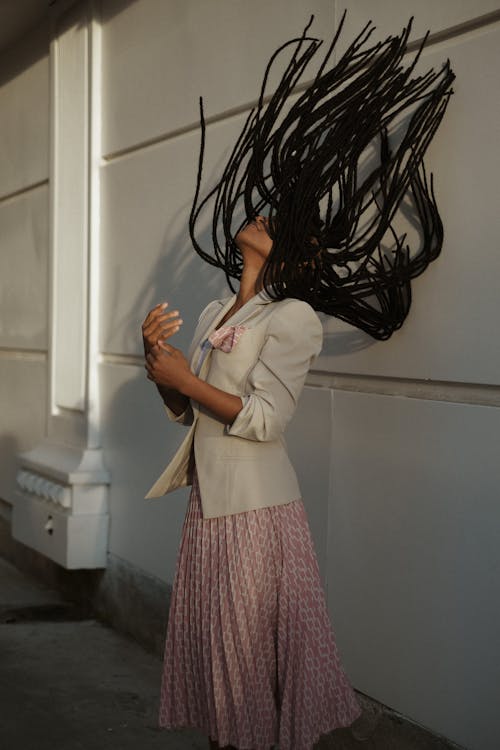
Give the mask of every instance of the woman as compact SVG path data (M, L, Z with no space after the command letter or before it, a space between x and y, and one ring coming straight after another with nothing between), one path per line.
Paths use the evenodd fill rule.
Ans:
M322 733L351 724L362 712L341 665L329 619L308 524L297 481L284 447L283 431L294 410L310 364L321 349L323 327L310 305L294 298L274 302L262 288L263 271L272 246L267 220L260 215L237 234L236 240L244 261L239 293L223 305L212 303L203 313L194 339L193 366L205 376L197 377L180 351L165 343L182 325L178 315L159 305L150 312L143 325L148 377L156 383L171 417L191 425L191 431L166 471L147 496L155 497L192 480L192 487L175 575L167 633L160 711L161 727L195 726L209 734L212 747L228 746L265 750L278 743L281 749L309 750Z
M332 67L328 67L346 14L312 79L297 92L296 86L322 43L306 34L281 46L268 63L257 105L249 113L217 185L199 202L205 142L205 123L201 106L202 133L197 184L189 225L193 247L204 260L224 270L230 287L234 278L241 282L234 297L209 304L200 317L188 358L166 342L182 325L177 312L166 312L166 303L151 310L143 325L147 375L157 385L170 418L191 427L179 449L146 497L155 497L192 483L174 582L167 634L159 723L165 727L197 726L209 735L212 747L234 746L243 750L266 750L278 742L281 750L309 750L323 732L351 724L362 712L339 661L297 479L287 455L282 432L293 414L310 365L321 349L322 329L314 310L338 317L383 341L402 325L411 307L411 283L440 253L444 235L430 178L428 182L422 158L446 110L454 77L448 61L439 71L411 77L425 40L404 70L411 20L401 34L365 48L373 28L369 22ZM405 237L391 225L399 205L409 197L413 203L412 225L421 229L421 241L412 255ZM289 45L296 45L273 95L267 95L270 67ZM212 247L203 249L196 234L196 224L208 207L212 229ZM237 230L232 229L242 212L246 218ZM268 219L259 215L267 206Z

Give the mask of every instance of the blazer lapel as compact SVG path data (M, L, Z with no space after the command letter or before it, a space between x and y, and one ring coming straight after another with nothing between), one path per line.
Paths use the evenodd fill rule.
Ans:
M193 370L198 360L200 344L205 340L216 327L233 305L236 299L236 295L218 301L219 305L215 315L198 336L196 342L193 342L192 356L189 362ZM230 317L224 325L239 325L247 320L264 305L271 303L274 301L265 290L263 290L246 302L235 314ZM210 351L205 358L205 363L210 357Z
M237 295L232 295L231 297L218 300L218 306L215 313L215 316L208 321L198 335L196 341L192 341L192 353L190 359L190 365L193 370L199 358L199 346L207 337L233 305Z
M250 318L265 305L266 305L274 301L267 293L264 289L262 291L247 301L235 314L230 317L224 325L240 325ZM220 316L217 322L220 321L223 316ZM217 323L214 324L213 328L216 328Z

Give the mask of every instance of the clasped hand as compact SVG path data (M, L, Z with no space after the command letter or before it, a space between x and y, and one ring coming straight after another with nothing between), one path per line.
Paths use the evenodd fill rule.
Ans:
M170 345L162 343L155 344L146 356L146 362L145 367L147 371L147 377L158 385L177 390L182 393L191 373L188 361L180 350L175 348Z
M180 350L166 343L166 340L179 330L182 321L178 316L178 311L166 312L167 303L163 303L156 306L147 315L142 326L145 360L145 367L147 371L147 377L159 386L177 390L181 392L191 373L188 361Z
M155 382L165 403L175 414L180 415L187 407L190 399L202 405L224 424L231 424L242 409L243 403L241 397L215 387L191 373L189 364L182 352L166 343L167 339L178 331L182 322L178 317L178 311L166 313L167 303L162 303L151 310L144 322L142 328L146 364L147 378Z

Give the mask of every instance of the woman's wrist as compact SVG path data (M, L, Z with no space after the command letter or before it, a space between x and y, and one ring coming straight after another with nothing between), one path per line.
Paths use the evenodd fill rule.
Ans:
M220 419L226 424L231 424L243 407L243 403L241 397L235 395L224 391L213 386L190 372L188 376L184 379L181 387L183 395L202 405L213 414Z
M179 392L184 396L188 398L192 398L193 391L196 387L196 382L200 380L193 372L189 371L184 378L180 387L179 388Z

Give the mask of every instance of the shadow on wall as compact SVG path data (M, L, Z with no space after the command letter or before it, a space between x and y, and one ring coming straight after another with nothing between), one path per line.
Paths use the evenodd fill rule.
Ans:
M200 313L204 306L213 299L230 295L223 272L208 265L194 252L188 232L188 213L191 205L184 204L175 214L182 215L181 228L174 233L170 225L165 228L160 254L143 284L138 290L125 315L115 321L114 326L123 332L123 342L126 350L142 352L141 326L145 315L159 301L168 300L170 310L179 309L184 323L179 332L168 341L186 355ZM183 435L183 429L167 420L162 407L161 400L153 383L147 379L145 369L136 364L132 378L128 367L126 378L116 390L109 407L110 412L104 416L104 430L107 435L106 451L113 473L113 481L128 487L135 484L135 491L142 497L166 463L170 454ZM212 244L208 221L198 234L200 245L208 248ZM125 472L125 476L117 476L112 467L118 467ZM113 294L120 294L116 286Z
M130 560L137 566L165 580L172 580L188 492L179 489L172 499L145 501L144 496L169 461L185 434L185 428L169 421L166 416L156 387L147 378L142 362L142 344L141 325L147 311L160 301L167 299L170 309L179 309L184 323L179 333L170 339L170 343L186 354L201 310L212 299L230 295L223 272L208 265L194 252L189 235L188 220L191 203L187 201L165 212L156 259L138 284L124 304L118 305L119 295L124 293L120 278L129 275L133 278L133 267L110 277L112 301L108 309L121 309L123 313L112 322L114 340L121 348L113 350L132 353L137 356L116 365L105 357L101 371L103 444L106 464L112 475L110 499L111 521L110 551ZM200 222L199 241L203 247L210 248L212 242L209 220ZM141 220L140 206L145 188L143 184L137 198L137 218ZM218 163L205 182L209 185L221 168ZM193 158L193 194L195 187L196 162ZM130 254L122 263L130 264ZM173 177L166 173L165 182Z
M40 60L47 56L49 47L49 26L47 16L39 21L38 25L26 31L20 39L17 39L5 49L2 49L0 53L0 87L5 86L10 80L14 79L33 66Z
M0 434L0 472L1 476L0 491L0 498L10 503L16 486L17 462L17 455L20 449L19 442L14 434Z
M324 334L323 347L321 353L322 356L339 356L351 354L368 348L377 342L368 334L360 330L353 327L345 331L328 331L328 326L331 319L322 314L321 318L326 327Z
M0 51L0 87L12 79L18 76L48 54L50 29L48 11L48 5L57 5L58 0L45 4L44 14L31 11L31 24L24 29L20 27L18 32L20 35ZM101 0L101 22L105 23L138 0L120 0L113 2L106 0ZM73 11L79 0L74 0L62 15L58 25L60 33L74 25L77 17ZM77 23L77 28L81 25Z
M166 169L162 180L166 187L159 196L152 191L151 196L157 203L165 200L165 213L157 256L146 276L140 275L144 282L136 289L121 281L133 274L133 269L128 268L107 270L107 286L106 293L111 299L105 306L111 311L122 310L122 315L115 317L113 313L112 351L142 354L141 325L147 312L160 301L168 301L170 310L178 309L184 322L178 334L173 337L171 344L187 352L199 315L207 303L214 299L228 296L232 294L223 271L204 261L193 248L189 234L189 217L193 198L195 193L198 164L196 151L186 168L189 172L189 198L180 205L172 191L176 177ZM202 180L201 197L205 197L221 177L234 139L230 137L220 152L210 155L211 164L209 172L206 165ZM211 207L198 218L196 229L196 238L201 247L210 254L213 248ZM141 210L145 190L158 191L156 183L149 188L143 184L130 186L133 193L132 206L138 221L144 220L144 214ZM243 206L240 211L235 213L233 226L237 226L243 217ZM130 299L125 306L120 298L127 287ZM142 262L130 253L128 263ZM219 242L223 246L224 240L219 228ZM156 214L161 214L161 205L154 209ZM195 141L198 149L199 135ZM113 232L112 221L109 232ZM236 289L239 282L233 282Z
M138 0L114 0L113 2L109 2L109 0L101 0L101 20L103 24L108 21L123 11L131 5L135 4Z
M321 315L325 334L322 355L327 356L339 356L351 354L368 348L379 342L367 333L353 326L326 315ZM418 256L422 251L424 241L420 219L415 204L410 195L406 194L399 207L398 212L393 222L393 227L399 238L404 238L404 242L410 247L410 257ZM381 254L390 260L395 246L387 241L392 236L389 230L381 241ZM378 309L380 308L375 299L367 297L366 301ZM340 325L347 330L336 330Z
M103 394L102 435L105 463L111 474L109 501L111 526L108 547L111 554L124 560L129 565L164 582L173 580L175 564L189 492L182 488L166 498L145 500L146 493L169 462L186 433L186 428L168 420L156 387L146 377L145 370L140 366L121 366L104 367L101 373L101 387Z
M188 233L188 219L191 203L183 205L176 210L176 219L165 227L158 259L151 269L144 283L138 290L130 305L126 314L116 320L113 325L116 331L123 332L122 342L126 351L136 351L142 355L141 325L146 314L159 302L168 301L170 310L179 309L183 324L178 334L173 337L171 343L186 353L199 316L204 306L214 299L228 296L232 293L228 286L222 271L209 265L198 256L193 247ZM202 247L209 248L213 245L208 224L196 234ZM111 309L119 309L116 298L120 293L119 286L115 283L113 288L114 302ZM170 178L165 174L165 181Z

